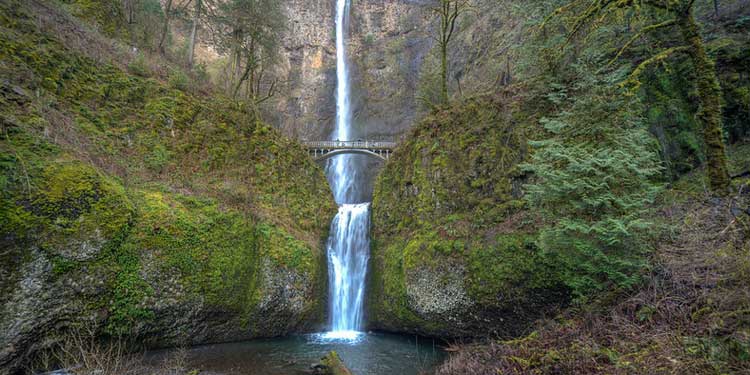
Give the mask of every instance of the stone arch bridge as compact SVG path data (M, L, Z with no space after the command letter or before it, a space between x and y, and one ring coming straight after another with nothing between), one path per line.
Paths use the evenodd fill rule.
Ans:
M393 152L396 146L396 142L357 140L359 141L303 141L302 143L312 157L317 161L322 161L334 156L342 154L360 154L373 157L385 161L389 159Z

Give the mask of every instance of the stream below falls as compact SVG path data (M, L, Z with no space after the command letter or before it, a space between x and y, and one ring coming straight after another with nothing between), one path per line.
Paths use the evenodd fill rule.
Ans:
M368 333L355 343L349 343L342 341L318 341L315 335L302 335L273 339L200 346L187 349L185 368L201 370L200 374L225 375L253 374L272 375L294 375L311 374L311 365L318 362L328 351L335 350L355 375L414 375L431 372L444 358L446 354L434 339L384 333ZM161 362L174 358L176 350L165 350L148 353L147 361L154 366L159 366Z

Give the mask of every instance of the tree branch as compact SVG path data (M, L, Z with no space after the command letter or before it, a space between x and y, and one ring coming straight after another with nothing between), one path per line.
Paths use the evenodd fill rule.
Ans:
M629 84L634 84L635 88L639 87L640 83L637 78L641 75L646 68L651 65L657 63L666 59L675 53L685 51L690 48L687 46L677 46L664 50L639 64L628 77L621 85L622 86Z
M672 20L665 21L661 23L650 25L640 30L627 41L619 50L615 56L606 64L605 68L607 68L613 64L616 60L620 58L623 53L639 38L645 34L652 31L662 28L672 26L676 24L676 19L670 19Z

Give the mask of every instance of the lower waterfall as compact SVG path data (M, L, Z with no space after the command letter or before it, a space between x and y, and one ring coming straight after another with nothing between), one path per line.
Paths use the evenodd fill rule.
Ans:
M369 202L360 204L342 204L339 208L338 213L332 222L327 248L328 254L331 331L325 335L329 338L355 339L363 328L363 310L366 276L369 248Z

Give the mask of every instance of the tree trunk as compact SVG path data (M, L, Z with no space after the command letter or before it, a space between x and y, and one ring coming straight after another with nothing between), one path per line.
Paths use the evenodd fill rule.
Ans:
M195 11L194 18L193 19L191 33L189 42L188 53L188 67L193 67L194 63L195 47L197 34L197 30L200 16L201 12L202 0L196 0Z
M158 49L160 53L164 54L165 50L164 45L169 28L169 24L172 11L171 12L172 4L172 0L167 0L165 11L165 17L160 38L158 46Z
M713 3L715 15L718 19L719 16L719 11L718 0L713 0Z
M441 95L441 99L443 104L448 104L449 99L448 88L448 73L447 50L447 43L441 43Z
M727 166L727 160L722 130L721 95L721 88L717 78L713 61L708 56L697 24L690 9L679 16L678 25L685 41L689 47L687 51L694 65L696 83L698 91L699 110L697 116L703 127L703 137L706 149L707 165L707 172L712 191L716 194L725 194L728 190L730 182Z
M125 3L125 9L127 16L126 15L127 21L127 23L131 25L135 23L135 13L136 3L135 5L136 0L126 0Z
M234 45L233 47L234 49L233 53L234 57L233 71L232 82L230 82L230 87L234 80L240 78L242 74L242 62L243 52L241 47L243 35L243 31L238 27L237 27L235 22L235 26L232 32L232 36Z
M244 82L247 81L252 72L253 75L257 66L256 64L257 62L253 53L255 52L248 52L247 57L246 65L244 71L238 80L234 89L233 94L233 98L236 99L239 92ZM254 46L254 43L251 43L251 46ZM251 90L252 92L252 81L251 84Z

